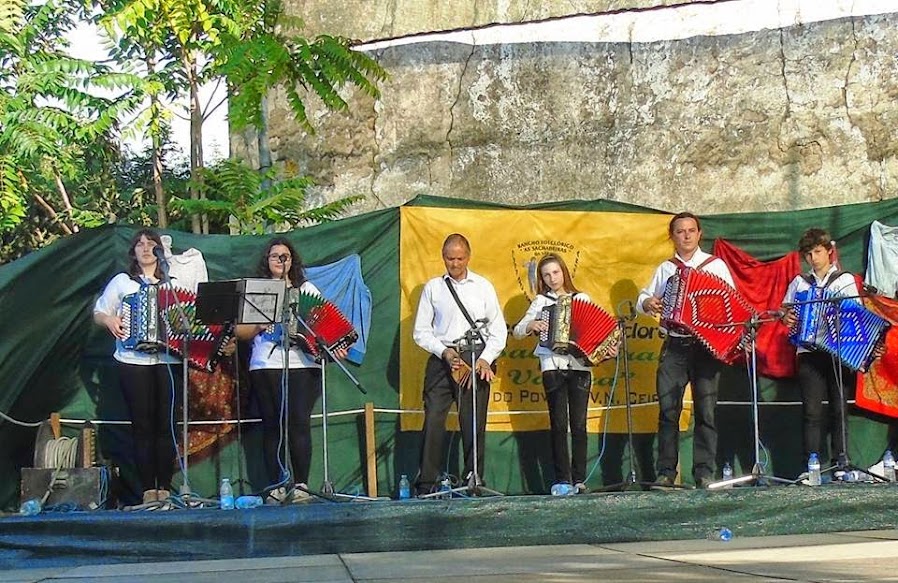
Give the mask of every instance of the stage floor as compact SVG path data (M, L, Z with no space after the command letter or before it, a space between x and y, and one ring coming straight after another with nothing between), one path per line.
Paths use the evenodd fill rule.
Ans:
M705 491L687 490L593 494L569 497L529 496L397 502L314 502L300 505L229 511L202 509L155 512L102 511L85 513L47 513L32 517L9 516L0 519L0 569L48 568L52 570L106 564L228 560L437 550L530 547L546 545L584 545L589 549L670 549L698 542L692 551L724 546L733 550L760 537L776 535L820 535L847 531L886 530L898 528L898 513L894 513L897 485L844 484L813 488L796 486ZM707 541L708 533L722 526L730 527L736 538L730 543Z
M690 582L731 581L759 582L764 581L862 582L895 581L893 562L898 553L898 530L760 537L737 537L727 543L703 540L588 545L584 544L371 553L350 553L288 557L171 562L134 565L109 565L29 569L0 572L0 583L34 583L52 581L63 583L163 583L219 583L223 581L250 581L254 583L319 582L418 583L454 583L461 579L469 583L531 583L589 581L634 582L639 581L686 581Z

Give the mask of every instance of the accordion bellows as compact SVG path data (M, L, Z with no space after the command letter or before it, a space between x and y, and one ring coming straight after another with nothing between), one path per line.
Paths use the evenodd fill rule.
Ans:
M740 356L745 332L745 324L754 316L754 310L741 294L720 277L707 272L684 266L668 279L662 300L661 325L669 331L693 336L716 358L726 363L732 363Z
M233 336L231 325L207 325L197 320L195 314L196 294L188 290L166 286L143 284L138 292L124 296L122 302L122 324L127 337L122 342L126 349L147 352L158 352L167 350L176 355L187 360L188 365L196 369L212 372L222 357L224 347ZM179 301L190 325L189 336L183 326L177 306Z
M549 324L548 330L540 334L540 345L560 354L572 354L587 361L595 366L608 357L608 353L620 343L621 335L617 320L600 307L586 300L573 298L569 294L560 297L555 304L542 309L539 318Z
M891 326L890 322L866 308L856 298L846 298L837 292L814 286L807 290L796 292L792 309L796 316L796 323L790 331L790 339L793 344L810 349L821 350L835 356L846 366L855 371L866 371L872 362L876 348L883 344L886 334Z
M288 333L291 343L297 345L303 350L317 359L321 357L321 349L316 341L315 336L330 350L347 349L358 340L358 334L350 322L333 303L318 295L302 291L291 290L289 301L294 315L298 316L311 328L311 333L294 317L289 318Z

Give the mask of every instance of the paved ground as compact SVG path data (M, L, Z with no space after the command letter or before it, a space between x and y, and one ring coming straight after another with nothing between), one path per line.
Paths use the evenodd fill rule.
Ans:
M584 581L661 581L674 582L743 581L749 582L772 581L845 582L898 581L895 561L898 556L898 531L869 531L831 534L736 538L728 542L702 540L594 545L581 544L407 552L390 552L251 559L89 566L71 568L0 571L0 583L60 582L65 583L148 583L179 582L190 583L385 582L458 583L564 583Z

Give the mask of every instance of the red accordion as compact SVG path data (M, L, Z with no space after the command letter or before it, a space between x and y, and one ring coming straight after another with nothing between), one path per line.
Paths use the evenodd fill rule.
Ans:
M548 331L541 332L539 344L555 352L565 354L569 353L586 360L595 366L608 357L608 353L620 344L621 332L617 324L617 320L600 307L586 300L574 299L570 295L560 296L555 305L546 307L541 311L539 319L549 324Z
M146 352L158 352L167 350L180 357L185 358L184 349L187 344L186 360L189 366L201 370L212 372L223 355L223 349L233 336L232 329L229 325L207 325L198 321L195 316L196 294L188 290L157 285L141 285L139 291L123 297L121 318L127 338L123 342L124 348ZM177 308L178 301L182 305L190 326L189 341Z
M333 303L318 295L291 289L289 293L289 301L292 313L302 319L311 330L312 334L294 317L290 317L287 327L287 331L291 344L297 345L303 350L318 360L321 356L321 351L315 337L330 350L347 349L358 340L358 334L350 322Z
M667 280L662 301L661 325L669 331L691 335L704 345L714 357L726 363L732 363L739 357L745 330L745 323L752 318L754 311L748 302L728 283L714 274L688 267L682 267Z

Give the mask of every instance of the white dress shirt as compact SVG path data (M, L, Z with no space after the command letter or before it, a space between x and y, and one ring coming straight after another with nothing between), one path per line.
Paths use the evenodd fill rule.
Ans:
M558 354L537 342L536 347L533 354L539 358L541 371L560 370L574 370L591 371L590 367L585 365L577 358L570 354ZM514 337L520 339L528 335L527 326L539 317L540 313L543 309L556 303L559 296L550 290L547 295L539 294L533 300L524 316L513 329ZM582 293L577 293L573 298L588 301L590 301L589 295Z
M636 310L640 313L646 315L653 315L646 312L643 306L644 301L650 297L662 298L667 282L677 271L678 265L671 260L666 260L657 267L648 286L641 291L636 302ZM715 258L702 268L702 271L713 274L721 278L735 289L735 284L727 265L719 258ZM689 260L682 259L678 254L674 256L688 267L696 268L712 256L698 248ZM673 336L683 336L682 334L672 333ZM662 327L663 332L668 333L668 331Z
M425 285L420 298L414 324L413 338L416 345L440 358L445 349L456 344L471 327L446 285L446 280L451 284L471 317L478 326L485 341L485 347L480 358L492 364L505 347L507 338L507 327L492 283L468 269L466 277L459 281L454 280L447 274L429 280Z
M859 294L854 275L847 273L842 273L829 284L826 289L844 296L858 296ZM811 285L804 276L798 275L790 282L783 299L783 304L788 304L794 302L796 293L809 290ZM822 278L817 276L813 269L807 274L814 279L816 287L823 287L830 276L838 271L837 265L832 264ZM809 352L811 350L800 345L797 349L797 353ZM825 331L819 328L817 337L821 340L825 335ZM857 298L845 301L861 301Z

